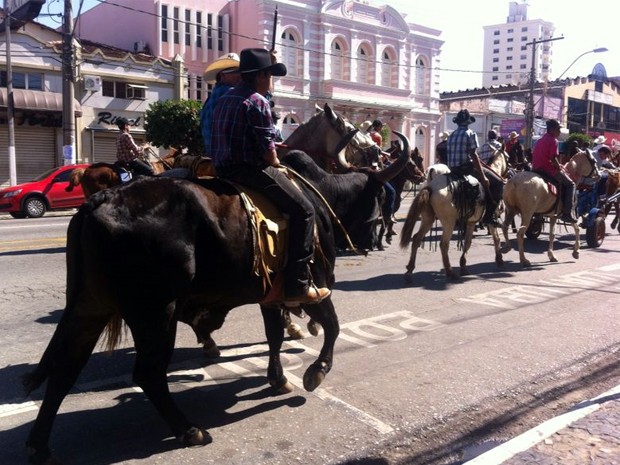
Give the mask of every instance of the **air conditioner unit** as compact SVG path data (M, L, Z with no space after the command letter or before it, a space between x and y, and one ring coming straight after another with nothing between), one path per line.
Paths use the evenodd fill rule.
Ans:
M84 76L84 86L85 90L90 91L96 92L101 90L102 86L102 82L101 77L97 76L91 76L88 75Z

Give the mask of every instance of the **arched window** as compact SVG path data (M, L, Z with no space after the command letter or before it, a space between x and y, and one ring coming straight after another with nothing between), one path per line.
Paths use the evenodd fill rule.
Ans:
M357 52L357 60L356 67L357 71L356 82L361 83L371 83L370 74L371 67L370 64L371 54L368 47L365 45L360 45Z
M387 87L395 87L397 82L397 78L396 71L397 70L395 53L392 49L386 48L382 54L381 85Z
M284 141L298 128L300 124L300 120L296 115L292 114L288 114L283 118L282 123L282 128L281 130Z
M430 93L430 89L427 89L427 85L428 79L427 80L428 72L428 67L424 58L422 57L417 57L415 64L416 65L415 72L415 94L422 95Z
M342 43L338 40L333 40L331 48L331 74L333 79L344 80L344 47Z
M415 131L415 137L414 142L415 140L414 146L418 148L420 154L424 159L426 163L427 156L426 135L424 128L422 126L418 126Z
M302 76L302 51L300 46L300 42L295 31L288 29L281 34L281 61L287 68L287 76Z

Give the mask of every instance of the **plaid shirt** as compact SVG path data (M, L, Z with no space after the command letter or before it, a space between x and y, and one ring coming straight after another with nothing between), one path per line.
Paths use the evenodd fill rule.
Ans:
M447 163L450 168L456 167L464 164L470 161L471 159L470 155L471 151L478 148L478 141L476 133L469 129L467 125L463 125L458 127L447 139Z
M268 151L276 148L274 142L276 133L271 114L269 102L266 98L249 87L245 83L241 83L218 99L213 115L211 143L212 157L216 169L238 165L249 164L255 166L267 166L264 156Z
M491 160L493 156L496 151L501 149L501 143L496 140L490 140L481 146L479 153L480 160L484 163L488 164Z
M118 136L116 141L117 153L117 159L122 162L128 163L141 156L142 154L142 149L136 145L132 137L129 133L125 132L121 132Z

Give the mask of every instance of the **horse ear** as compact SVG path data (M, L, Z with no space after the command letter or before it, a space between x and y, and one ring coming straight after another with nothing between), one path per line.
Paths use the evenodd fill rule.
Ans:
M315 109L317 113L322 112L323 110L319 105L315 104Z
M337 120L337 116L335 113L327 103L325 103L324 108L326 115L329 120L334 122Z

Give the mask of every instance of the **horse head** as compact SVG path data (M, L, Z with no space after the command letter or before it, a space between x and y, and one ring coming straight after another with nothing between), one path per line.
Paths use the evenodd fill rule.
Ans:
M564 165L572 180L577 182L579 178L585 178L597 180L600 179L600 174L594 157L587 151L583 150L578 152L572 156L570 160Z

